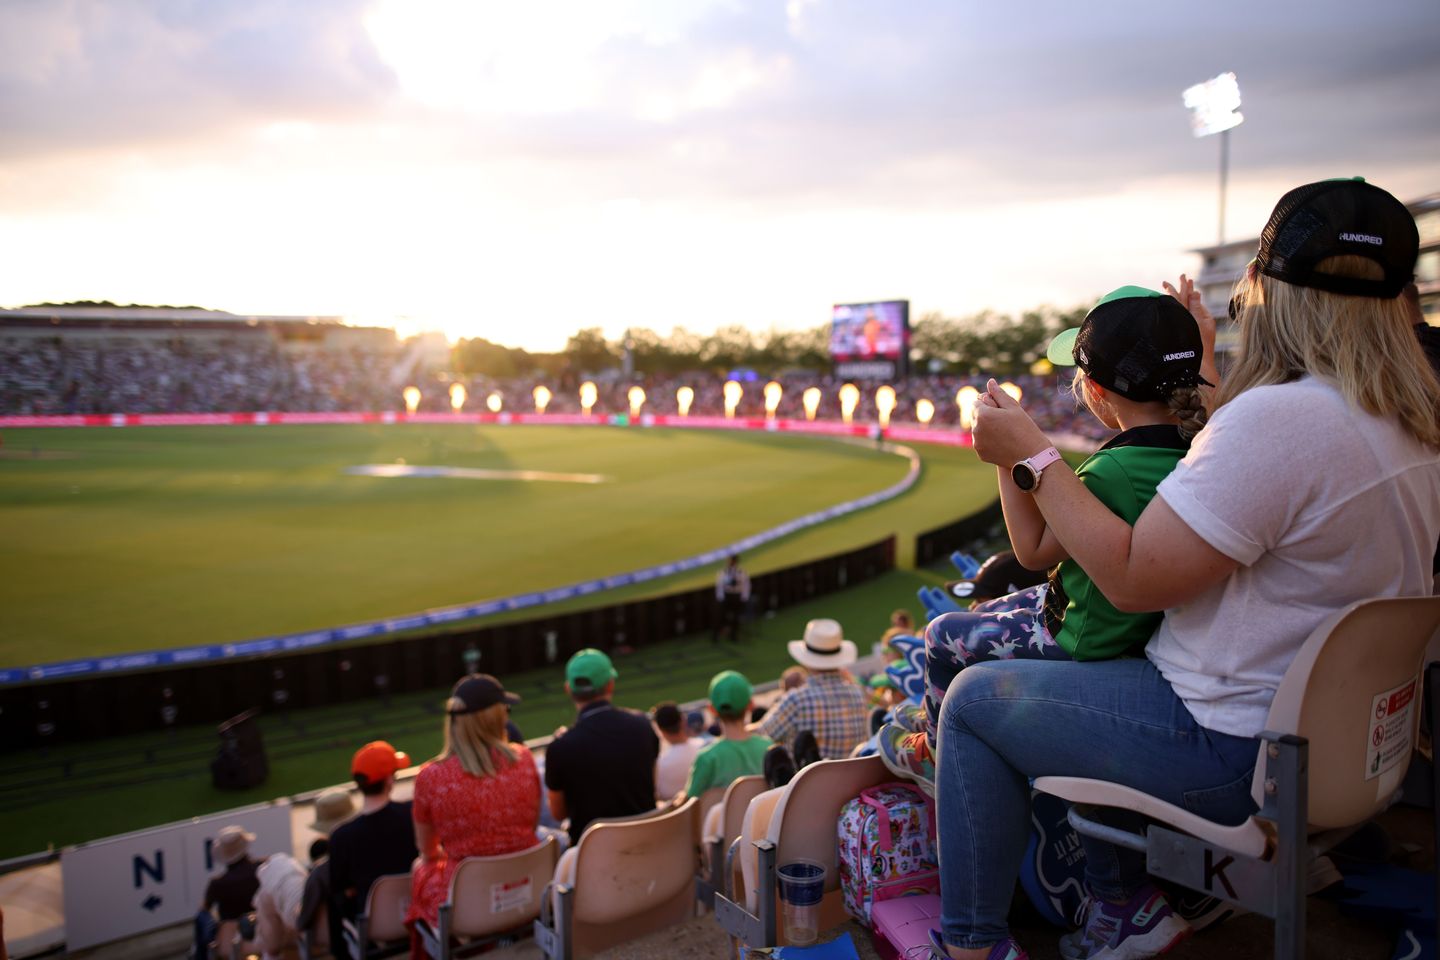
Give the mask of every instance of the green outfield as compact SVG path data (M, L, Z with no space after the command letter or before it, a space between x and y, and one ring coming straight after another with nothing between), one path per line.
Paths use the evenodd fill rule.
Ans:
M223 642L328 627L571 583L689 556L736 540L812 511L886 487L905 475L905 461L870 448L821 439L754 433L610 428L380 425L8 430L0 460L1 598L7 627L0 635L0 666L193 644ZM904 567L916 533L969 513L994 497L992 474L968 450L920 446L926 469L917 488L896 500L754 550L745 560L753 573L798 562L899 533ZM537 471L603 475L604 482L351 475L348 467L397 464L474 471ZM704 570L589 599L590 603L693 586L714 576Z

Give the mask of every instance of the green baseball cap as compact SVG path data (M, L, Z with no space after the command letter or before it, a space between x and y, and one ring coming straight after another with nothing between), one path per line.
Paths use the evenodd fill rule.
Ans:
M586 648L573 655L567 662L565 673L566 681L575 693L588 694L600 691L611 681L617 678L618 674L608 656L598 649Z
M737 713L744 710L750 702L753 691L752 685L742 674L733 670L726 670L714 676L709 686L709 697L712 707L719 713Z

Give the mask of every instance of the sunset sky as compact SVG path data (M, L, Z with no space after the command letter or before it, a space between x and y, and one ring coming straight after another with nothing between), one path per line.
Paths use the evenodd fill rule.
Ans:
M246 313L316 314L554 350L579 326L713 329L720 324L791 328L823 324L834 302L909 297L913 315L1076 304L1126 282L1153 286L1198 262L1187 250L1216 240L1218 140L1194 140L1180 91L1227 69L1239 75L1246 120L1233 134L1228 237L1253 236L1284 189L1320 177L1362 174L1406 200L1440 190L1440 10L1435 0L1199 4L830 0L376 0L0 0L0 306L73 299L200 305Z

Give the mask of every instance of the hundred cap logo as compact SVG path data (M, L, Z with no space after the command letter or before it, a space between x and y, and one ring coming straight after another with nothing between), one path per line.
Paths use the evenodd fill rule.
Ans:
M1194 350L1170 353L1164 355L1163 360L1167 362L1176 360L1193 358L1196 354Z
M1378 246L1382 246L1384 242L1383 238L1373 235L1354 232L1340 232L1339 239L1346 241L1364 243Z

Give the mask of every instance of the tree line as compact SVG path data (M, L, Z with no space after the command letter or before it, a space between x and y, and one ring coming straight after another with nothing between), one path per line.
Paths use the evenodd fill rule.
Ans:
M768 377L786 370L830 370L829 325L800 330L755 331L734 324L705 335L676 326L667 336L646 328L633 328L616 340L607 339L600 328L580 329L568 339L565 349L555 353L536 353L478 338L462 339L454 349L455 372L504 379L529 376L556 378L578 373L596 374L623 367L627 351L636 375L661 376L698 371L724 372L746 367ZM1020 374L1041 358L1050 339L1059 331L1079 324L1089 307L1062 309L1046 306L1016 316L988 310L967 317L951 318L936 312L924 314L911 325L911 369L922 372Z

